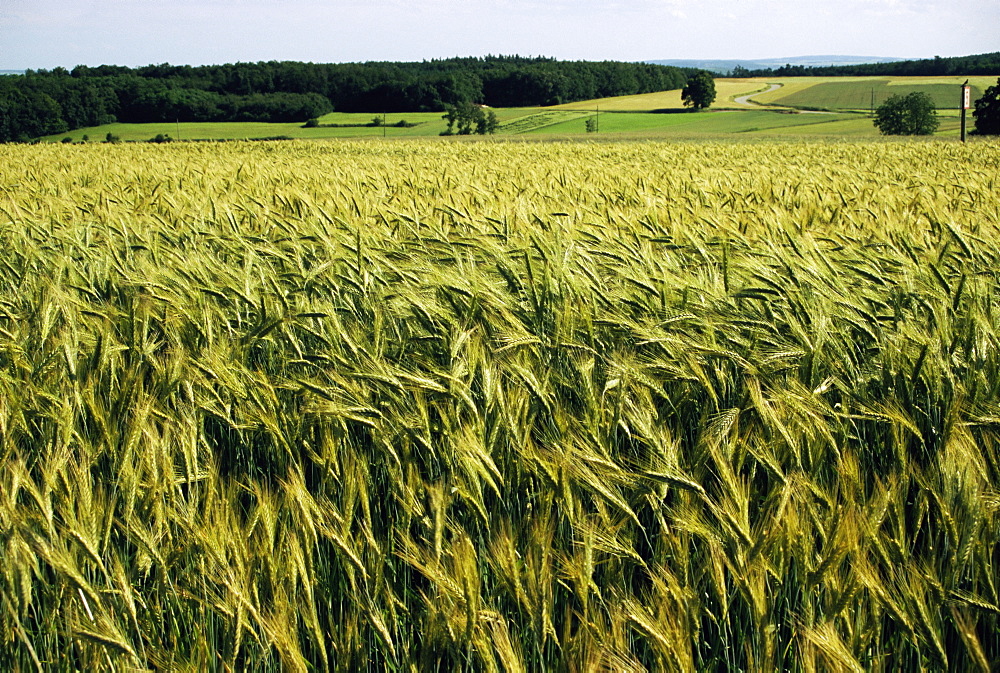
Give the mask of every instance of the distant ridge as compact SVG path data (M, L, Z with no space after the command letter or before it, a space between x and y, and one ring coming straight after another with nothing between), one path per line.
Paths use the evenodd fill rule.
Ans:
M19 75L24 74L24 70L0 70L0 75Z
M805 56L751 60L733 59L714 59L699 60L693 59L651 60L646 62L652 64L701 69L723 75L729 75L737 66L750 70L757 70L778 68L786 65L810 67L831 66L842 66L877 63L888 63L904 61L909 59L892 57L856 56L846 55L814 55Z

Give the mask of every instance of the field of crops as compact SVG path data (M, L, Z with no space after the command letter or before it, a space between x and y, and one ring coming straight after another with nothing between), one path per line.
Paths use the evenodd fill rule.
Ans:
M880 105L893 94L902 96L918 91L928 94L940 112L957 110L960 100L960 85L967 80L970 84L972 100L978 99L988 87L995 83L995 78L979 76L968 77L954 76L950 77L845 77L825 78L817 77L775 78L766 80L781 84L782 88L756 96L754 100L770 105L837 110L867 110Z
M0 670L427 671L804 671L989 670L1000 654L1000 143L532 144L358 141L158 145L0 146Z

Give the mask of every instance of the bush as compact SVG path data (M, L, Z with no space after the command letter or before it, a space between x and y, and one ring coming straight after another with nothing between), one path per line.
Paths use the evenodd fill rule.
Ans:
M65 137L60 141L64 144L68 144L73 142L73 138L70 136L66 136L68 137Z
M877 108L875 118L873 122L883 135L932 135L937 129L939 125L933 100L926 92L913 92L905 96L897 95L891 96L881 105Z
M315 128L319 127L319 122L318 118L311 118L302 126L305 128Z

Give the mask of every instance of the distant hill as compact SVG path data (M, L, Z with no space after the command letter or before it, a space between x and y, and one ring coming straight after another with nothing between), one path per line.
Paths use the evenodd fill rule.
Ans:
M686 68L696 68L727 76L737 67L741 67L747 70L763 70L779 68L787 65L807 67L838 66L845 66L863 64L900 62L907 59L891 57L855 56L845 55L814 55L806 56L750 60L742 59L688 60L682 59L645 61L650 64L665 65Z
M0 75L19 75L24 74L24 70L0 70Z
M770 76L789 77L807 76L822 77L861 76L895 77L906 76L1000 76L1000 52L953 57L936 57L925 59L879 59L874 57L824 56L801 57L797 59L771 59L764 61L669 61L674 64L685 64L700 63L703 69L734 77L766 77ZM849 63L846 59L857 59L863 63ZM841 64L832 63L837 59L842 60ZM711 63L719 67L710 67Z

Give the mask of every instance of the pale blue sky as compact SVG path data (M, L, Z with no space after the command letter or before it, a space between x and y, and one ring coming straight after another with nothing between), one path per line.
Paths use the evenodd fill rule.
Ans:
M153 63L202 64L267 60L334 62L381 60L412 60L493 54L543 55L564 59L637 61L658 59L763 58L824 54L917 57L966 55L1000 50L1000 0L609 0L343 0L328 2L309 0L0 0L0 69L49 68L60 66L115 64L135 66Z

